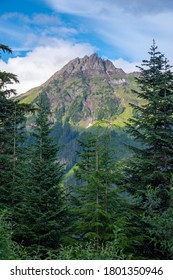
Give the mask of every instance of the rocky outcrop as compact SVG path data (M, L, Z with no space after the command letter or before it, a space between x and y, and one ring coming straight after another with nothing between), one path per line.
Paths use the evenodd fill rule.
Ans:
M66 79L71 76L75 76L76 74L81 75L93 77L91 76L100 76L108 78L116 78L114 77L120 75L122 80L127 78L127 76L123 70L121 69L116 68L110 60L104 60L101 58L95 53L90 56L86 56L82 58L76 58L63 67L62 69L54 74L52 78L56 79L59 77Z

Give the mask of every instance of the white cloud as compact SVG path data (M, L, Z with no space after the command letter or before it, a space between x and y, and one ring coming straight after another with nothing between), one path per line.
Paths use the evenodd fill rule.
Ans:
M0 67L1 71L5 71L13 73L17 75L20 82L20 84L15 85L11 86L16 89L18 93L22 93L32 88L40 85L46 81L49 78L57 71L61 68L72 59L78 57L82 57L87 54L89 55L96 51L90 45L84 44L75 44L75 43L62 40L56 40L52 46L46 46L38 47L27 53L25 57L10 58L7 63L0 61Z
M102 9L103 5L102 6L102 1L96 0L95 1L91 0L82 1L76 0L69 0L71 1L65 0L60 0L58 1L54 0L45 0L48 4L53 6L53 8L58 9L56 10L72 14L79 15L87 17L93 16L93 15L98 13L98 10Z
M135 66L140 66L141 63L139 62L131 62L131 63L121 58L118 59L113 61L112 61L116 68L120 68L124 70L124 72L129 73L137 71L139 71L139 69Z
M111 6L113 11L116 7L120 8L124 13L125 10L125 12L137 15L136 13L139 13L140 15L145 14L151 14L149 13L156 14L162 12L173 10L173 4L172 0L147 0L143 1L137 0L96 0L95 1L91 0L82 1L76 0L43 0L46 2L51 5L56 9L60 11L74 14L78 14L88 16L95 14L95 11L97 14L99 10L105 9L109 10Z
M32 49L42 45L50 45L55 38L64 39L71 38L78 34L78 30L64 21L60 19L59 15L56 13L45 14L41 13L33 14L28 15L20 13L7 13L0 16L0 32L3 38L3 41L8 43L12 49L20 48L21 49Z
M144 1L134 0L128 1L130 0L88 0L84 1L74 0L45 0L52 8L59 12L67 13L71 15L79 16L80 20L86 27L89 32L95 35L96 39L100 38L107 44L116 49L120 50L122 56L134 61L146 58L146 56L153 39L155 39L160 51L164 53L169 59L173 58L173 0L148 0Z

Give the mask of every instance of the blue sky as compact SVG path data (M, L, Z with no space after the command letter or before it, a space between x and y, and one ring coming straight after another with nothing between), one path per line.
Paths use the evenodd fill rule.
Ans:
M127 72L135 71L135 65L139 64L141 60L148 57L148 51L153 39L155 39L160 51L164 53L173 65L173 0L22 0L1 0L0 21L0 25L1 43L6 44L13 49L13 55L9 57L2 55L2 60L0 62L0 69L6 71L12 72L18 75L20 83L16 88L19 94L41 84L70 60L76 57L81 57L97 52L101 57L111 59L117 68L121 68Z

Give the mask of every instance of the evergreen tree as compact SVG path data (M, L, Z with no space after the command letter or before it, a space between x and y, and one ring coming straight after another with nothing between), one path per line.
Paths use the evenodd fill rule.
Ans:
M75 176L77 180L77 185L73 189L74 213L76 218L75 227L75 237L80 240L96 240L96 249L98 250L100 245L113 238L113 220L112 216L113 208L113 201L111 197L115 196L115 190L114 165L113 165L108 144L109 140L99 134L97 129L97 134L87 133L78 141L81 149L79 153L79 161L76 166L75 172Z
M135 93L146 102L141 106L132 105L136 113L134 117L129 120L128 127L128 132L137 140L141 143L141 148L135 148L131 147L134 153L131 161L127 169L127 174L125 187L131 193L140 198L138 205L138 209L141 209L141 225L143 228L144 240L142 244L143 255L151 257L160 256L161 258L165 256L159 247L159 245L155 246L150 235L151 229L149 229L152 225L147 223L148 220L147 215L153 215L157 213L165 211L169 208L170 200L169 196L171 178L173 170L173 145L172 141L173 137L173 74L171 71L171 67L164 55L159 52L154 41L149 53L151 58L148 60L143 60L143 64L140 68L140 74L137 80L139 90ZM154 203L150 196L148 196L150 189L152 193L157 193L157 203Z
M4 52L11 53L12 53L12 52L11 48L6 45L2 44L0 44L0 50ZM0 56L1 58L1 54L0 52Z
M61 183L63 172L62 166L57 159L57 153L58 149L56 144L54 144L50 134L51 134L51 125L49 119L49 114L40 95L37 111L35 126L33 133L34 141L30 147L31 151L30 158L27 165L28 169L25 175L25 188L23 191L23 198L16 208L16 218L17 216L16 227L14 233L15 240L27 247L32 255L37 251L43 259L48 250L58 249L60 242L64 236L64 229L66 224L65 197L64 191Z
M17 139L16 141L17 133L17 126L19 122L18 109L18 104L13 100L8 98L12 95L16 93L14 89L8 89L7 85L19 82L15 74L0 71L0 193L1 191L0 206L3 207L10 207L12 203L11 198L12 188L12 184L14 172L14 166L17 156L16 151ZM11 49L4 45L0 45L0 49L5 52L11 53Z

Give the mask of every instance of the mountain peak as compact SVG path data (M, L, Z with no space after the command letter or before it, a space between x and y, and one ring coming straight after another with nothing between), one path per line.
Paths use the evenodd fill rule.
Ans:
M55 77L60 74L64 77L62 78L67 78L70 76L76 75L76 74L80 75L95 76L100 76L105 77L105 75L110 77L113 75L114 77L116 73L117 74L123 78L126 76L125 72L121 69L116 68L113 63L109 60L105 60L100 57L99 57L97 53L93 53L92 55L88 56L87 55L82 58L78 57L72 60L68 63L59 71L55 73L54 77Z
M101 58L95 53L94 54L80 58L78 57L72 60L68 63L60 70L54 74L51 78L38 88L34 89L22 96L23 101L36 102L38 94L42 94L47 101L48 105L52 114L52 120L54 124L61 119L63 122L68 122L73 125L78 125L81 127L86 128L94 124L95 121L100 120L107 120L111 121L120 115L120 119L118 119L118 123L126 116L128 112L124 111L127 103L125 100L126 96L129 103L130 100L132 83L134 75L130 76L127 74L121 69L116 68L111 61L107 59L105 60Z

